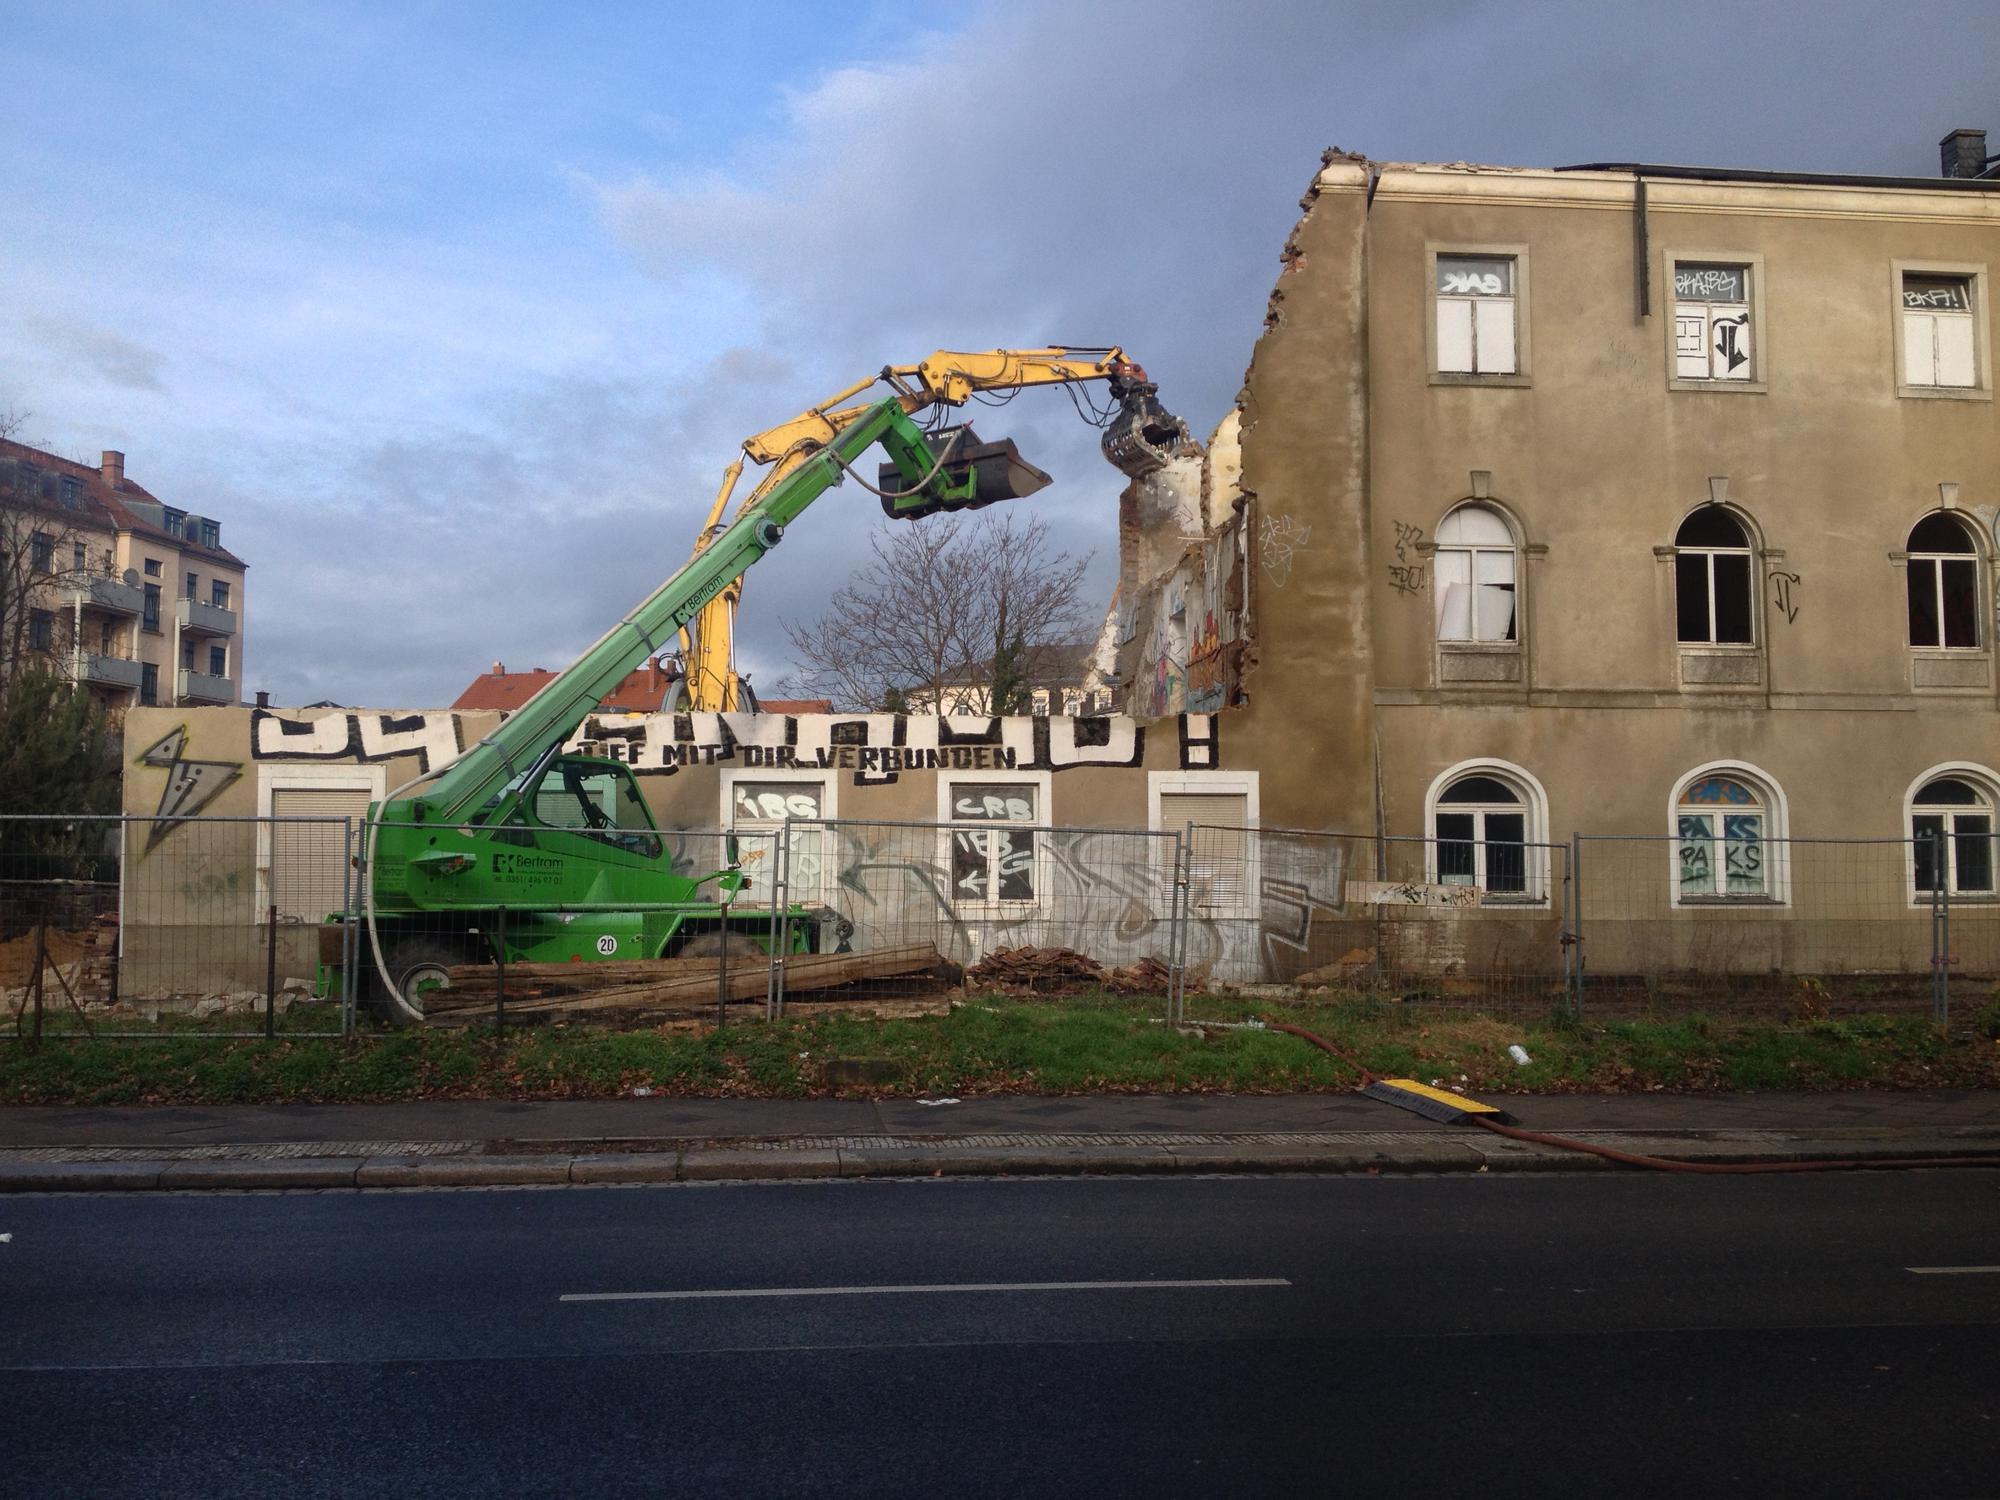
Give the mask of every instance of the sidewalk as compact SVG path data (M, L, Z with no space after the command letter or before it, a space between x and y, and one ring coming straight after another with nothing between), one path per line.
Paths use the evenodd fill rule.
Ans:
M997 1096L929 1106L908 1099L775 1101L662 1098L548 1102L442 1101L397 1104L122 1108L16 1108L0 1110L0 1191L179 1188L298 1188L696 1181L726 1179L1097 1172L1621 1170L1598 1157L1508 1140L1476 1129L1440 1124L1352 1093L1270 1096ZM1739 1095L1494 1095L1528 1127L1642 1153L1692 1160L1779 1161L1848 1158L2000 1157L2000 1093L1938 1091Z

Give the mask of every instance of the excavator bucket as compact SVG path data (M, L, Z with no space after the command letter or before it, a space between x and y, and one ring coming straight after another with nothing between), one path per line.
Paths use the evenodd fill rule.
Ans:
M878 478L884 512L892 518L915 519L943 510L968 510L1032 494L1051 484L1051 476L1022 458L1012 440L984 443L969 425L931 433L925 440L933 455L948 454L928 483L916 487L923 475L908 475L895 462L881 465Z
M1165 409L1158 398L1156 385L1141 378L1113 378L1110 389L1120 408L1105 429L1100 445L1105 458L1130 478L1137 479L1161 469L1169 459L1188 449L1193 441L1184 423Z

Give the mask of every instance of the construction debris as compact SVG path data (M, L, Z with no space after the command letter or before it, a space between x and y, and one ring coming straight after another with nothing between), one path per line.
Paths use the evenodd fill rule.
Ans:
M998 950L965 971L966 987L1008 993L1053 994L1099 989L1118 994L1165 994L1172 974L1165 963L1148 956L1128 965L1109 969L1070 949L1022 947Z

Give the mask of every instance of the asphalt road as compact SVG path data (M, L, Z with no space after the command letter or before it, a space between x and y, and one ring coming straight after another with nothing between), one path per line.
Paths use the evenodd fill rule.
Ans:
M2000 1172L1713 1180L1661 1177L978 1180L368 1194L56 1196L0 1199L0 1485L9 1496L904 1494L943 1500L997 1494L1643 1495L2000 1494Z

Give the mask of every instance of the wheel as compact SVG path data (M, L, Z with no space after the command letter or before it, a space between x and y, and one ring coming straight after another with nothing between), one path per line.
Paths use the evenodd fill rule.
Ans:
M740 930L702 932L684 940L675 948L673 956L691 958L717 957L725 953L731 958L743 957L766 958L765 950L752 938Z
M425 935L384 936L382 958L395 988L416 1010L424 1011L426 994L450 988L449 968L469 961L462 945L447 938ZM370 963L367 969L366 1004L378 1018L391 1025L408 1025L412 1019L396 1004L379 971Z

